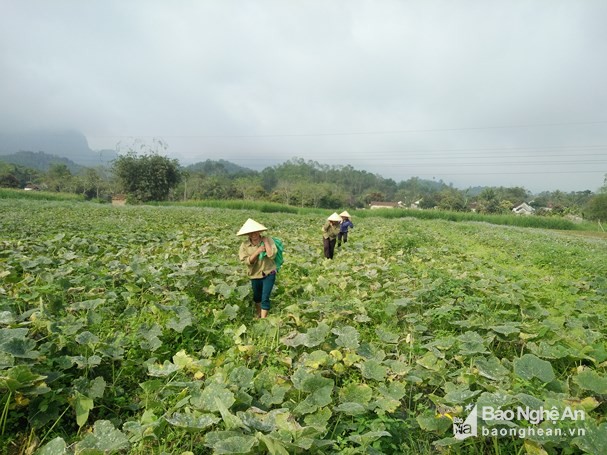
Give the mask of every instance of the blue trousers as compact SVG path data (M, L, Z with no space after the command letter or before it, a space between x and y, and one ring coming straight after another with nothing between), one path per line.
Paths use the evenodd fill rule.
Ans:
M252 279L251 281L253 292L253 299L255 303L260 303L263 310L270 310L271 305L270 300L270 296L275 282L276 276L275 272L262 278L258 279Z

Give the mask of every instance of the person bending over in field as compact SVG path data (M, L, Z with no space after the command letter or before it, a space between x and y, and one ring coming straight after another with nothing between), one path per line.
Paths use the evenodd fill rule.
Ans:
M247 267L247 274L251 281L253 293L253 299L255 304L257 317L266 318L271 307L270 296L275 282L277 270L275 260L277 249L272 237L260 235L268 229L259 223L249 218L244 224L238 232L236 236L248 236L240 245L239 254L240 261L244 263Z
M354 228L354 224L350 221L351 215L346 211L344 211L338 215L341 217L340 230L337 237L337 246L340 247L343 239L344 244L348 241L348 230Z
M323 235L324 253L325 258L333 259L337 236L339 232L339 224L341 221L341 217L337 213L333 213L332 215L328 217L326 222L322 228Z

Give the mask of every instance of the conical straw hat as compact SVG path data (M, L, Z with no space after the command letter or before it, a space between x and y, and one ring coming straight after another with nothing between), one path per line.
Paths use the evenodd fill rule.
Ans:
M338 215L341 217L344 217L351 218L351 215L346 211L344 211Z
M335 212L333 214L329 216L327 220L330 221L338 221L338 222L342 221L340 216Z
M266 227L250 218L243 224L243 225L240 229L236 235L238 236L245 235L250 233L257 232L266 231L267 229Z

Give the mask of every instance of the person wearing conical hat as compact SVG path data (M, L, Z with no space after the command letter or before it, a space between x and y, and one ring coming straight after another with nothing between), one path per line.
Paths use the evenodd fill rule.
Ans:
M249 218L244 224L238 232L236 236L248 236L240 245L239 254L240 261L244 263L247 267L247 274L251 281L253 293L253 299L255 304L257 317L266 318L271 307L270 296L275 282L277 269L274 259L277 253L277 248L273 240L270 236L262 236L262 233L268 229L253 219Z
M343 239L344 245L347 241L348 237L348 230L354 228L354 224L350 221L351 215L346 211L344 211L338 215L341 217L340 230L337 237L337 246L340 247Z
M335 246L338 233L339 233L339 224L341 221L341 217L335 212L328 217L326 223L322 226L323 238L324 256L329 259L333 259Z

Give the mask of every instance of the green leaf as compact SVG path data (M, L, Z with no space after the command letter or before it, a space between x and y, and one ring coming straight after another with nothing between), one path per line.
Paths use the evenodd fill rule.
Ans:
M99 338L95 335L88 331L86 331L79 333L75 338L75 340L78 344L85 345L93 346L99 342Z
M257 437L260 441L264 443L267 449L267 453L271 455L289 455L289 453L286 449L282 442L273 438L262 433L258 433Z
M205 434L205 446L212 448L215 454L233 454L248 453L258 444L258 440L252 436L247 436L235 431L216 431Z
M203 430L219 422L221 419L215 415L209 414L201 414L197 415L193 414L180 413L175 413L166 419L168 423L174 426L191 430Z
M368 411L366 409L363 405L353 402L345 402L333 408L334 412L341 412L351 416L363 414Z
M13 356L18 358L35 359L39 357L40 353L34 350L36 344L34 340L23 338L14 337L0 343L0 350Z
M463 355L468 355L482 353L486 353L487 350L484 344L484 339L476 332L468 331L461 335L457 338L460 342L460 348L459 353Z
M93 433L89 433L83 440L76 445L76 453L82 453L88 450L98 450L103 454L126 450L130 447L127 436L123 433L115 428L111 422L106 420L97 420L94 425Z
M8 311L0 311L0 324L5 324L7 325L12 323L15 321L15 317L12 312Z
M148 364L148 375L156 377L166 377L174 373L179 370L178 366L172 363L165 359L163 365L153 364Z
M320 433L324 433L326 431L330 418L331 420L332 413L328 407L320 408L317 412L310 414L306 415L304 419L305 424L312 427Z
M425 355L416 361L418 364L432 371L437 371L435 372L443 371L445 367L445 362L437 357L433 352L427 352Z
M452 427L452 421L448 417L444 416L428 414L422 414L415 417L422 430L435 432L439 434L442 434Z
M230 371L229 378L230 382L236 385L240 388L246 390L251 388L253 384L253 379L255 372L245 366L239 366Z
M371 359L363 362L361 366L361 370L362 376L368 379L373 379L377 381L382 381L385 377L387 373L387 367L383 366L379 361Z
M318 326L309 330L306 334L294 332L280 339L286 346L296 347L302 345L309 347L314 347L319 345L324 342L330 331L329 326L322 321Z
M52 440L48 443L41 447L36 453L36 455L62 455L66 454L67 446L64 440L60 437L56 437L56 438Z
M550 362L542 360L532 354L526 354L519 358L514 360L514 370L515 374L524 379L528 380L532 380L533 378L537 378L545 383L549 383L555 379L554 371Z
M186 369L193 365L195 360L182 349L175 354L172 359L175 366L179 369Z
M353 402L361 404L367 404L371 399L373 394L373 390L366 384L362 384L352 383L345 386L340 389L340 401L343 403L349 402Z
M484 377L495 381L499 381L504 379L509 374L509 370L503 366L497 357L492 356L485 358L480 358L476 359L474 363L477 368L480 375Z
M490 327L491 330L497 333L507 336L520 333L520 330L518 326L518 323L506 323L508 324L504 324Z
M389 331L386 327L382 326L375 329L375 333L382 342L392 344L398 343L400 336L398 333L394 333Z
M366 433L362 434L356 434L348 437L347 440L348 440L361 445L366 446L375 441L383 437L392 437L391 433L381 430L383 431L370 431Z
M106 385L106 381L102 376L98 376L89 384L89 388L87 394L90 398L95 399L102 398L105 390Z
M607 378L590 369L586 369L579 373L574 377L573 381L580 386L583 390L589 390L595 393L603 395L607 393Z
M335 342L339 346L355 350L359 347L359 338L360 336L358 332L354 327L350 326L342 326L344 327L334 328L331 333L338 335L338 337Z
M87 422L90 410L94 409L94 403L92 399L88 397L77 392L75 400L76 421L79 427L81 427Z
M446 392L444 398L446 402L451 404L456 405L467 403L470 399L478 395L482 391L478 390L474 391L469 390L468 385L463 384L457 386L451 383L447 382L444 386Z
M603 422L598 427L593 421L588 421L587 425L585 425L586 433L585 435L574 438L572 442L585 452L591 454L597 454L604 453L605 449L607 446L607 422Z
M263 405L268 406L279 404L283 403L284 397L286 393L291 387L287 385L280 385L276 384L272 386L271 392L266 391L259 400Z
M180 306L175 309L175 311L177 314L177 318L172 318L166 323L166 327L170 329L174 330L178 333L182 333L185 328L192 325L192 319L191 314L188 308L184 306Z
M143 327L138 331L139 335L142 339L139 344L142 349L147 350L153 352L162 346L162 342L159 338L162 334L162 328L157 324L152 325L154 326L148 327Z
M333 380L322 376L318 373L310 373L303 367L299 367L293 374L291 377L294 387L298 390L309 393L313 392L322 387L335 385Z
M20 365L11 368L7 371L2 372L2 376L0 376L0 389L6 389L13 393L19 390L35 388L36 383L44 380L47 376L38 375L32 372L28 366Z
M324 407L332 402L331 396L333 389L333 384L316 389L306 397L306 399L301 402L295 407L294 412L298 414L308 414L317 411L320 407Z
M539 344L532 343L528 343L528 349L534 354L539 357L546 359L557 359L564 358L570 356L577 358L583 358L585 357L580 357L570 348L558 343L553 344L549 344L543 341L540 341Z
M106 299L99 298L101 299L96 299L90 300L74 303L70 305L69 309L73 311L88 311L96 309L98 306L103 305L106 301Z
M221 411L217 405L216 399L220 401L226 409L229 409L235 402L234 394L223 385L213 382L206 387L200 393L193 393L190 401L193 406L199 409L214 412Z
M220 397L216 396L214 401L216 407L219 411L221 415L226 428L226 429L230 430L236 428L246 428L242 421L239 417L231 413Z
M407 385L402 382L394 381L387 384L380 384L377 389L379 393L386 397L397 401L402 399L406 395L407 391Z

